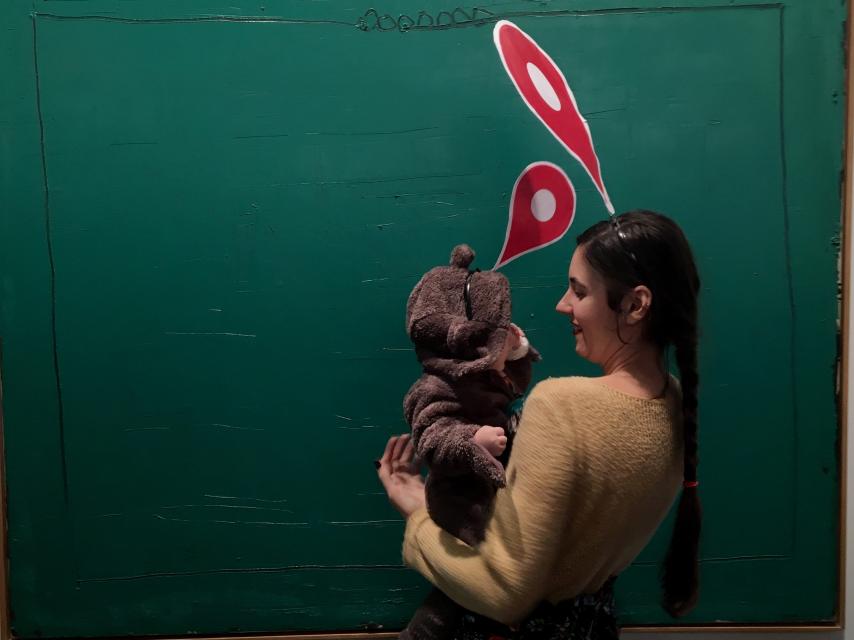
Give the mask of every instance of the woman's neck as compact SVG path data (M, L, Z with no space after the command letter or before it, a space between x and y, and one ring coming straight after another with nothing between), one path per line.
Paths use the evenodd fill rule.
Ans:
M603 382L619 390L635 395L652 398L660 396L666 390L668 375L664 367L662 350L653 344L644 341L639 343L631 343L623 346L619 349L602 365L603 373Z

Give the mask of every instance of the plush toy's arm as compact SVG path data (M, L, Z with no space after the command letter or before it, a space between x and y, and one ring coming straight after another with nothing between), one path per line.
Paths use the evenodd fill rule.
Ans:
M482 425L472 424L460 419L460 406L454 399L446 398L430 401L425 398L426 385L417 383L405 398L404 406L406 417L412 428L413 441L418 458L425 462L430 470L439 470L443 473L453 474L474 473L488 480L498 487L503 487L505 483L504 469L497 459L473 441L474 435Z
M483 447L475 443L473 436L483 426L463 422L455 418L447 416L432 420L425 416L424 425L417 429L413 429L413 438L417 453L431 470L441 469L442 473L473 473L491 482L496 487L505 487L505 474L502 464Z

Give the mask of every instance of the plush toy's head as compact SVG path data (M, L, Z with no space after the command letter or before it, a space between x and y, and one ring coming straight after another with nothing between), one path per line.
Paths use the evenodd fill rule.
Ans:
M457 378L491 368L501 353L511 324L511 305L509 284L505 276L497 272L469 272L469 266L476 255L468 245L458 245L452 251L450 265L433 268L422 277L409 296L406 318L407 333L416 347L416 354L426 370Z

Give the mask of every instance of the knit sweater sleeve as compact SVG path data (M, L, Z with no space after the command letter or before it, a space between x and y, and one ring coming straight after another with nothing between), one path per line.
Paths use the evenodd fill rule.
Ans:
M572 497L579 489L576 481L578 473L573 457L571 431L572 418L565 402L560 402L557 410L555 386L547 381L536 386L525 404L507 475L507 487L497 493L492 517L488 524L484 541L474 549L439 528L429 517L426 510L420 510L408 518L403 548L404 560L455 601L471 610L508 624L521 620L544 596L550 567L556 557L572 506Z

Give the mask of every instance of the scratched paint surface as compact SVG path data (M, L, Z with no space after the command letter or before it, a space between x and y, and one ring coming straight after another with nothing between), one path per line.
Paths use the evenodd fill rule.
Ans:
M841 32L846 6L834 0L792 0L776 4L687 0L671 11L663 1L511 2L460 8L392 2L377 8L284 2L199 7L187 2L13 1L0 8L0 65L13 90L0 93L0 196L3 364L13 627L19 637L400 628L426 591L423 581L400 566L401 523L378 490L371 462L389 435L404 429L399 402L418 370L402 327L406 295L424 270L445 260L454 243L473 243L481 267L493 264L503 241L507 202L516 175L534 158L563 165L578 189L577 219L565 240L505 267L513 284L515 316L546 356L537 376L592 372L573 356L566 326L550 309L562 290L574 234L606 214L591 182L524 107L497 59L490 35L494 19L510 18L535 37L565 72L591 127L610 193L618 211L642 205L677 216L694 242L704 277L701 418L706 526L703 600L690 621L794 622L830 619L834 614L837 479L833 374L836 351L836 272L842 121ZM656 603L656 565L666 545L666 528L620 581L620 604L626 624L667 622Z

